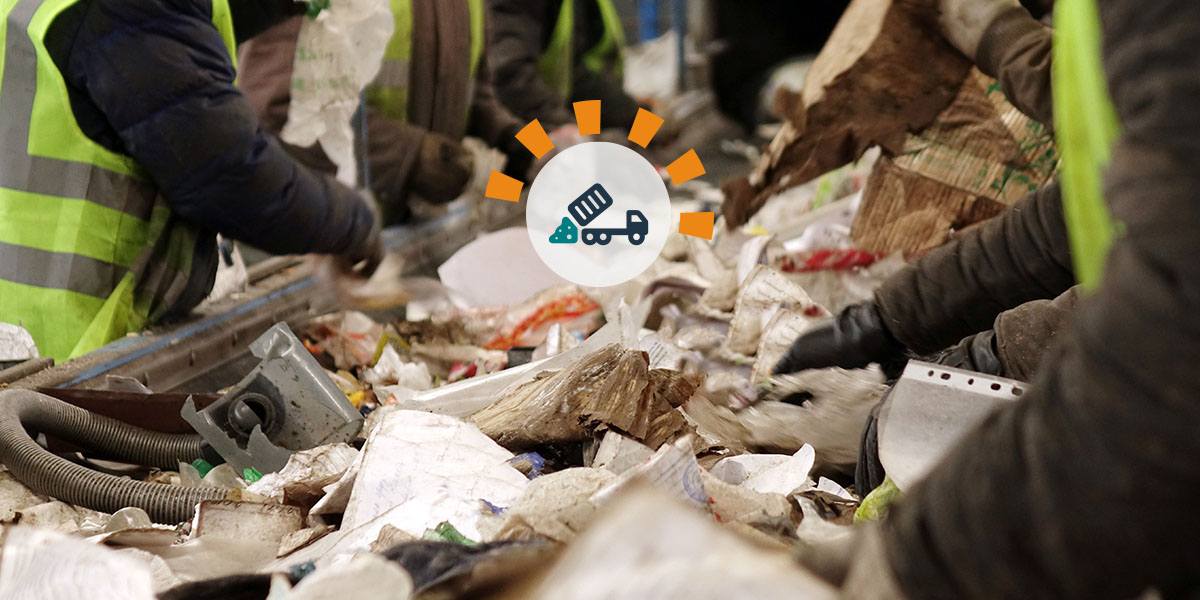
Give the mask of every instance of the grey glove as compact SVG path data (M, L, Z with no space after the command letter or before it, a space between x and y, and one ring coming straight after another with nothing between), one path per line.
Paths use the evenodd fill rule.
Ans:
M469 183L474 170L474 156L458 142L446 136L428 131L422 138L416 163L409 181L412 191L428 201L439 204L447 203L459 197Z
M894 577L886 556L881 525L876 522L854 525L850 535L816 544L802 542L798 543L793 554L797 561L808 570L831 584L840 588L839 597L848 600L906 600L904 595Z
M948 41L974 62L980 41L990 25L1000 14L1015 7L1022 8L1018 0L938 0L939 18L939 28Z
M883 529L878 523L855 526L861 529L856 534L859 539L857 548L853 556L845 583L841 588L840 597L846 600L905 600L907 597L896 580L887 556Z
M379 210L375 200L367 193L360 193L360 197L365 205L370 209L373 223L367 235L353 244L348 249L337 256L337 262L340 269L351 274L367 278L371 276L382 261L384 255L384 251L381 240L381 220Z

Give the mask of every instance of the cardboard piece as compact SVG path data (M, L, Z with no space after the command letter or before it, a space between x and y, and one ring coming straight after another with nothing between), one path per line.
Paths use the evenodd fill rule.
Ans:
M801 94L781 90L776 100L776 112L788 117L782 130L769 145L752 176L727 184L723 214L731 226L740 226L763 205L768 197L786 188L803 183L859 158L870 146L881 145L889 155L902 153L906 132L923 129L954 99L971 63L945 40L936 27L936 6L897 0L853 0L808 72Z
M907 137L902 152L893 158L881 158L876 164L864 191L862 205L850 234L858 249L870 252L919 252L944 243L952 232L995 216L1049 180L1056 173L1058 158L1052 134L1045 127L1021 113L1009 103L995 81L973 68L952 104L942 111L929 127Z

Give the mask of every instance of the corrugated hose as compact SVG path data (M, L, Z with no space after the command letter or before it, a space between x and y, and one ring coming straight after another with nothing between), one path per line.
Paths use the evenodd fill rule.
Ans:
M15 389L0 392L0 460L17 479L36 492L75 505L110 513L129 506L140 507L156 522L172 524L191 519L197 503L203 500L225 498L230 490L213 487L188 487L138 481L97 472L50 453L35 442L27 430L48 434L100 453L106 458L174 470L180 462L189 462L202 457L201 438L196 435L167 434L150 431L99 415L33 391Z

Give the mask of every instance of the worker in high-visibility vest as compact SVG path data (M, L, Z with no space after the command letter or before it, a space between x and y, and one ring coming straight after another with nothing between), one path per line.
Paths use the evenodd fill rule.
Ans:
M524 178L534 158L514 137L524 125L498 101L491 80L486 49L487 10L484 0L390 0L395 30L385 50L383 65L367 91L367 135L371 185L388 225L403 222L410 216L409 199L414 196L438 205L458 198L472 179L474 156L460 143L465 135L473 135L508 156L507 174L520 179ZM240 47L241 86L270 132L279 134L288 118L293 59L303 17L297 17L267 31ZM310 148L288 148L306 163L333 174L336 169L317 144Z
M280 254L314 252L339 255L349 264L379 257L378 228L371 203L356 192L298 166L261 128L248 103L235 86L234 44L303 7L289 1L187 0L169 3L138 0L1 0L5 26L0 111L0 321L20 324L31 333L42 355L62 360L77 356L159 320L188 313L211 289L217 265L216 232Z
M620 17L611 0L490 0L493 22L489 52L500 99L523 120L539 119L547 129L574 123L573 101L601 100L603 127L628 129L641 106L623 90L623 51L625 38Z
M969 434L923 482L898 501L882 525L859 531L848 572L815 560L834 579L845 578L842 597L860 599L907 598L1133 598L1151 590L1166 598L1194 597L1200 589L1200 556L1195 549L1200 521L1190 517L1200 482L1195 456L1200 455L1200 373L1193 367L1200 354L1200 276L1197 191L1200 187L1200 4L1187 0L1057 0L1054 23L1054 123L1062 158L1062 208L1057 227L1070 241L1048 250L1080 284L1080 298L1067 329L1061 332L1028 392ZM960 24L948 37L963 49L963 34L997 7L1012 3L999 0L940 0L940 6L969 4L983 16ZM1012 238L1013 250L1027 239ZM978 263L959 263L966 272Z
M784 372L826 367L858 368L874 362L896 368L912 356L922 356L950 366L1023 380L1031 380L1058 331L1064 328L1078 296L1071 288L1075 281L1057 179L1039 188L996 219L935 249L885 281L870 301L846 308L834 321L799 338L777 368ZM985 74L995 77L1010 101L1032 118L1053 129L1050 68L1052 30L1034 18L1015 1L998 3L973 0L946 1L947 11L942 27Z

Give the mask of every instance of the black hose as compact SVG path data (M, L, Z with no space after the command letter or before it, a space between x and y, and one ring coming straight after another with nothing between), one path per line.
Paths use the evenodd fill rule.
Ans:
M173 524L190 519L201 500L225 498L230 490L213 487L187 487L137 481L96 472L59 457L45 450L34 441L27 430L48 434L119 460L167 469L177 469L179 462L189 462L202 457L200 436L157 433L102 416L33 391L15 389L0 392L0 460L17 479L36 492L75 505L110 513L129 506L143 508L154 522Z

